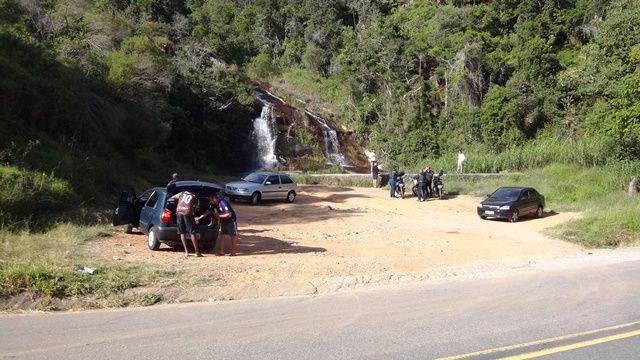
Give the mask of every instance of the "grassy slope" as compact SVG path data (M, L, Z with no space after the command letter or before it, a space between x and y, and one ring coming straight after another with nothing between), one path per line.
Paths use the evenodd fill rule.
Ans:
M631 179L627 175L623 165L608 165L601 167L581 167L573 165L552 164L537 170L525 172L525 175L495 179L460 181L449 181L447 185L449 191L479 196L483 196L492 192L499 186L516 185L532 186L544 194L547 202L547 210L562 211L579 211L585 213L582 218L552 228L548 233L554 236L590 247L609 247L628 246L640 244L640 208L637 198L629 198L624 185Z

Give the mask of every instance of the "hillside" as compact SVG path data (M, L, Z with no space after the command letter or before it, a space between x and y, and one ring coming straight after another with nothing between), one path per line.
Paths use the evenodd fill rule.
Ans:
M636 0L510 1L310 1L133 0L0 0L0 99L2 183L2 213L4 224L33 215L29 205L46 189L44 212L111 196L120 186L163 181L174 169L186 173L221 174L251 169L254 155L246 139L260 110L253 93L254 83L266 84L278 95L295 100L299 113L309 110L345 130L359 146L376 150L383 162L411 168L426 160L448 162L459 148L469 154L468 171L520 170L557 161L585 166L603 166L612 161L629 161L635 169L640 151L640 2ZM309 148L315 148L303 121L291 132Z

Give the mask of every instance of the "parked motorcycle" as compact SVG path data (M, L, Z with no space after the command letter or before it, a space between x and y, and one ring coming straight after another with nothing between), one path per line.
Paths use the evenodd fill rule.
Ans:
M443 171L441 169L438 174L438 175L434 176L432 183L433 187L433 197L438 197L438 199L442 199L444 192L443 190L444 186L442 179L443 175Z
M418 187L418 178L419 177L415 176L412 181L413 182L412 191L413 195L417 197L418 193L417 191Z
M395 189L396 195L398 195L403 199L404 199L405 191L405 186L403 176L404 178L405 173L403 172L397 172L395 180L396 184L396 188Z

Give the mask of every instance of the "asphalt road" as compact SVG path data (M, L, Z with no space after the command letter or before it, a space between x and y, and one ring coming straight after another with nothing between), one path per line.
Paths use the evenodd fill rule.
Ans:
M480 279L458 279L388 287L323 296L160 306L148 308L73 313L0 315L0 358L37 359L301 359L425 359L445 358L492 359L500 358L523 359L544 355L544 359L640 359L640 269L640 260L604 264L592 264L587 267L516 271L499 277Z

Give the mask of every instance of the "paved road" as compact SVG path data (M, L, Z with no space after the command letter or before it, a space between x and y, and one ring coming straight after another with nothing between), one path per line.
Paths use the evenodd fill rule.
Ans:
M323 296L163 306L149 308L75 313L13 315L0 316L0 358L39 359L322 359L431 359L480 352L468 359L492 359L499 358L524 359L543 354L549 359L637 359L640 355L640 297L640 260L608 264L591 265L587 268L561 268L543 271L521 270L505 276L486 279L461 279L382 288Z

